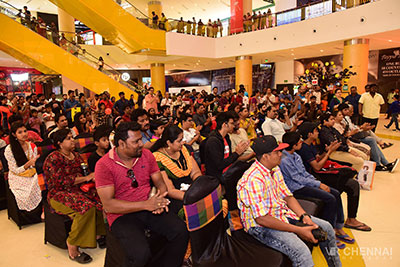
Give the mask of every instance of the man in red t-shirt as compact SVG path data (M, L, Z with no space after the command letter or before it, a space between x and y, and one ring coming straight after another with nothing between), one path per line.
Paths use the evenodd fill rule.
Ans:
M124 249L127 260L126 266L146 266L152 258L150 248L145 235L146 228L168 239L162 261L168 266L181 266L186 251L188 240L188 234L185 223L174 214L168 212L169 201L166 197L168 192L153 154L148 150L143 148L141 126L135 122L123 122L116 129L114 138L115 148L111 150L98 161L95 168L95 179L97 191L103 204L111 231L116 237ZM154 196L148 197L151 190L150 179L158 190Z

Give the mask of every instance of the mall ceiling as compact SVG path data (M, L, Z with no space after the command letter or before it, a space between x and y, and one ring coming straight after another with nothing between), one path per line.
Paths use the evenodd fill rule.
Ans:
M210 18L215 19L220 18L221 20L230 16L230 0L161 0L165 15L169 18L177 18L184 17L184 19L191 19L192 17L201 18L203 21ZM21 8L26 5L30 10L55 14L57 13L57 7L47 0L4 0L19 8ZM146 15L148 12L148 0L129 0L130 3L134 5ZM255 9L269 5L271 5L263 0L252 0L253 9Z

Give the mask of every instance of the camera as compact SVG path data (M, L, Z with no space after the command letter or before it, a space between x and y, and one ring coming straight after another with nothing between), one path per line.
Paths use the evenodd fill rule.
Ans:
M315 239L319 242L323 242L327 240L327 232L322 229L322 228L318 226L318 228L312 230L312 233ZM305 224L301 222L297 222L296 225L297 226L304 227L311 226L306 224Z

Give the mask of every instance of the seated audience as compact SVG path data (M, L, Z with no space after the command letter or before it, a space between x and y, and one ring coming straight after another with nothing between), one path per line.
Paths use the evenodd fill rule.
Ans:
M211 131L211 117L206 114L206 110L204 105L203 104L196 106L196 114L193 115L193 120L196 125L196 129L200 131L201 135L205 137L208 137Z
M357 142L353 142L350 138L351 134L348 129L346 125L343 121L343 113L339 110L335 110L332 114L335 118L335 122L333 126L340 134L347 138L347 144L351 147L357 149L361 157L365 160L369 160L371 150L369 146L365 144Z
M286 185L296 198L309 197L321 200L324 204L321 219L328 221L335 230L336 236L345 242L351 244L355 242L353 238L352 240L343 230L344 220L343 208L340 193L335 189L317 180L314 176L307 172L300 156L295 152L301 149L302 144L301 135L297 132L289 132L284 134L283 138L283 142L290 145L283 150L283 154L280 166ZM338 248L343 249L346 245L337 240Z
M155 142L159 139L161 138L163 132L166 125L164 121L158 119L150 122L150 130L152 134L152 137L151 142Z
M183 114L181 118L181 127L183 131L183 142L188 145L193 149L193 156L195 159L199 167L201 164L200 153L199 149L199 145L202 139L201 138L200 132L193 128L194 125L192 115L188 114Z
M27 130L28 138L29 141L34 143L38 142L42 142L43 140L37 132L29 130ZM21 116L16 114L14 114L10 116L8 120L9 124L10 125L11 125L15 122L19 122L23 123L23 120ZM3 140L7 143L5 144L10 144L10 136L6 136Z
M232 133L228 133L231 141L231 147L232 151L235 151L239 143L244 142L248 143L249 142L248 133L246 133L245 129L240 127L240 122L239 115L235 113L234 114L234 128ZM253 151L250 146L249 146L237 160L246 161L253 159L255 155Z
M79 112L74 115L74 126L71 131L75 133L75 136L86 133L90 133L90 128L87 124L87 122L85 114L83 112Z
M68 126L68 122L67 118L64 114L58 113L55 117L55 121L56 127L52 129L50 128L51 130L48 135L49 138L52 138L51 135L59 130L64 129L69 129ZM75 131L71 131L71 132L74 138L76 135Z
M165 128L162 137L153 145L152 150L161 172L165 184L166 184L168 192L168 197L171 202L169 206L170 211L177 214L183 207L183 200L184 194L194 179L195 179L202 174L196 162L184 145L183 136L184 134L182 129L175 125L170 125Z
M358 210L360 194L360 186L357 180L353 179L356 173L350 168L342 166L329 160L329 156L340 146L340 142L333 142L327 147L323 149L323 153L319 154L318 155L316 146L314 144L318 137L319 132L318 131L317 124L306 122L299 126L299 131L304 141L302 144L301 149L297 152L301 157L307 171L314 174L319 180L336 189L341 193L346 191L347 197L347 219L344 226L348 228L364 231L371 231L371 228L356 219Z
M278 141L278 142L282 142L282 137L286 130L290 130L292 128L292 124L289 118L287 110L284 115L285 121L285 123L281 122L278 118L278 110L273 106L268 106L266 109L266 115L265 120L261 127L264 135L271 135L275 137Z
M313 260L309 248L301 239L314 243L318 242L312 234L312 230L320 227L327 232L327 240L319 243L322 252L329 266L341 266L340 260L336 244L335 233L331 225L327 222L309 215L305 212L287 187L282 176L279 166L281 159L282 153L281 151L289 145L282 143L279 146L274 136L269 135L255 139L252 147L256 155L257 159L244 174L237 184L238 200L238 204L241 220L244 226L245 231L262 243L279 251L288 256L292 262L294 266L314 266ZM300 222L309 225L304 227L295 225Z
M331 153L329 157L330 159L350 164L357 172L360 171L364 163L364 159L362 157L362 152L361 152L354 148L349 147L347 143L347 138L340 134L333 126L335 122L335 117L329 112L324 114L320 116L322 126L320 131L319 136L320 142L322 147L327 147L336 140L339 141L340 145L337 149Z
M241 154L243 154L249 145L249 141L243 141L238 144L235 151L232 153L231 146L231 142L228 134L233 132L234 126L234 117L233 112L222 112L217 115L216 119L217 127L210 135L206 140L205 151L205 161L206 175L214 176L219 179L222 184L224 183L222 178L222 174L226 171L228 167L238 159Z
M157 163L152 153L143 147L142 137L142 126L135 122L120 123L115 132L115 147L98 161L95 169L96 187L106 212L111 231L118 240L127 257L126 266L146 266L153 257L145 233L146 228L166 238L166 242L161 260L170 266L181 267L188 242L188 233L184 222L176 215L168 212L169 200L165 198L168 192ZM151 190L151 181L157 189L157 193L149 199L149 194Z
M244 129L246 131L249 140L255 139L257 136L255 128L258 123L258 119L254 116L251 116L249 119L249 111L247 108L241 107L238 113L238 114L240 118L240 128Z
M142 142L144 146L144 148L150 149L152 147L151 146L155 143L151 142L152 134L150 130L150 124L148 114L146 110L138 108L138 109L133 110L131 117L132 122L136 122L141 126Z
M9 172L8 173L8 180L10 188L15 198L19 210L31 211L35 209L40 203L42 199L41 191L38 182L38 178L35 167L36 161L39 157L36 146L32 143L28 141L28 135L26 126L22 122L18 121L11 124L10 135L10 144L5 148L4 155L7 160Z
M101 126L97 128L96 129L93 135L94 143L96 145L97 149L89 156L88 161L88 166L90 171L93 172L95 171L95 166L98 160L106 154L110 148L110 143L109 138L110 132L110 128L105 126Z
M100 248L105 248L105 228L103 216L103 209L97 194L95 188L91 188L86 192L81 189L83 183L94 181L94 173L85 175L81 167L83 161L79 154L74 152L75 146L75 142L69 129L63 129L54 133L52 137L55 146L57 150L53 152L46 158L43 168L48 187L48 194L47 199L51 207L58 213L66 215L73 219L72 225L66 242L70 259L79 263L87 263L93 260L87 253L79 251L79 247L88 248L96 248L98 243Z

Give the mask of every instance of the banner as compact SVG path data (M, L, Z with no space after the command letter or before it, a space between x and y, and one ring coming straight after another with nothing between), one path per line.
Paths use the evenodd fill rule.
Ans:
M379 68L378 66L379 73L378 75L379 79L395 78L399 78L400 76L400 48L394 48L396 49L392 49L380 50L379 53Z
M231 10L230 27L230 34L239 33L239 32L243 32L243 0L231 0L230 3Z

